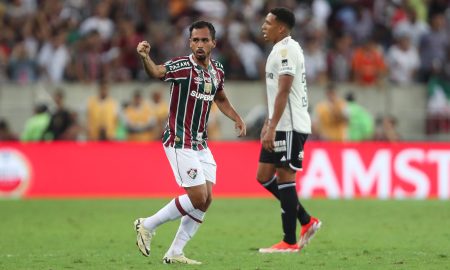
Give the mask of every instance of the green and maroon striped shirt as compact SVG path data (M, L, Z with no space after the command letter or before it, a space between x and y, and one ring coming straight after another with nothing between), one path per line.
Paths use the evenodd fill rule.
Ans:
M192 55L174 58L165 63L166 73L162 80L164 81L171 82L169 117L163 136L163 145L178 148L187 148L195 150L201 150L207 148L207 126L210 110L215 94L219 91L223 91L224 85L224 73L223 66L218 62L211 59L208 69L203 68L195 63Z

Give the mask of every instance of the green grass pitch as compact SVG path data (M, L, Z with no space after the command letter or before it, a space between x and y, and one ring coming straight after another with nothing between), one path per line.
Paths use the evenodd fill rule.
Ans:
M215 199L202 226L185 250L187 256L203 262L202 266L163 265L161 260L172 240L178 226L178 221L168 223L159 228L152 244L152 253L150 257L141 256L135 245L135 233L132 225L135 218L150 215L164 205L169 199L102 199L98 200L0 200L0 269L12 270L27 269L43 269L47 270L72 269L223 269L231 270L300 269L450 269L450 202L434 200L428 201L330 200L303 200L306 208L323 221L323 226L309 246L299 253L291 254L258 254L257 248L269 246L282 238L279 204L274 199Z

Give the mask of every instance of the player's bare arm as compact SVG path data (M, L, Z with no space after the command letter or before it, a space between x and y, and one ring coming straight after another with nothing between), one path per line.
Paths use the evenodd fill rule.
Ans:
M264 148L268 151L272 152L274 148L275 137L276 131L276 127L285 109L288 99L290 91L294 78L293 76L289 75L280 75L278 83L278 91L277 95L275 99L274 110L272 118L267 121L263 129L261 141Z
M224 91L220 91L216 93L214 100L220 111L224 114L229 118L235 122L235 127L239 132L238 137L241 137L246 135L246 126L244 122L229 101Z
M162 65L156 65L152 59L150 57L149 53L151 48L150 44L146 41L141 41L137 46L137 51L140 56L145 70L148 75L154 78L158 79L164 77L166 70L164 66Z

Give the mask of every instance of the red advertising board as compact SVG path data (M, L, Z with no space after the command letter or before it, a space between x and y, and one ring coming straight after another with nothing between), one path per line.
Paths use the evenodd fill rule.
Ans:
M126 197L173 196L182 193L182 189L177 186L162 147L161 143L75 143L0 143L0 197ZM385 199L390 198L409 198L422 199L431 198L450 199L450 143L398 143L394 144L374 143L352 143L346 144L315 142L308 142L305 151L304 170L298 174L298 185L299 195L303 197L349 198L368 197ZM210 147L218 164L217 181L214 191L216 196L268 196L267 192L257 183L255 178L260 146L259 142L210 142Z

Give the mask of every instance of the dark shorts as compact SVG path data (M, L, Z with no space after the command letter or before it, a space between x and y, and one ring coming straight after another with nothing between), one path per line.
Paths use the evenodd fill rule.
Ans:
M294 131L277 131L275 138L275 147L274 152L269 152L262 148L260 154L259 162L266 163L275 164L275 167L285 167L290 168L296 171L302 170L302 162L304 154L304 145L308 136L308 134L299 133Z

